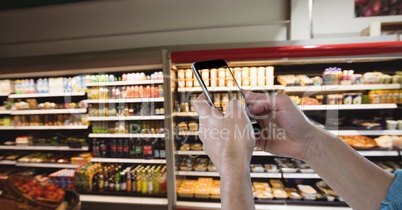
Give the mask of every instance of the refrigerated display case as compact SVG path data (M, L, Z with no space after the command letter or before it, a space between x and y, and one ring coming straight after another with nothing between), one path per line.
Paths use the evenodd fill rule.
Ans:
M399 143L392 146L381 144L377 137L385 138L391 136L399 140L402 136L402 130L388 127L386 122L390 120L394 122L402 119L401 105L402 101L401 75L402 63L402 42L389 42L348 44L305 44L294 46L239 48L183 51L171 52L171 68L175 75L176 88L173 97L173 131L175 143L176 205L176 209L220 209L219 200L211 187L209 194L186 186L187 181L197 185L199 178L212 178L219 181L219 175L209 161L201 146L196 130L198 121L197 115L192 107L192 101L203 91L196 83L190 69L191 63L199 60L225 59L234 73L248 71L243 75L239 73L238 82L245 84L242 88L270 94L274 94L280 91L291 96L293 100L309 118L329 131L341 137L361 154L387 170L392 171L400 168L401 157ZM255 148L250 169L253 183L268 183L273 180L280 180L287 187L302 195L301 190L296 188L300 184L312 186L318 193L314 199L306 198L286 198L269 194L255 193L256 209L299 209L303 207L310 209L349 209L342 198L331 195L319 187L323 184L318 175L307 166L297 160L283 159ZM211 80L220 80L215 74L216 69L211 69L207 73L213 96L220 100L222 108L229 99L236 98L232 84ZM358 80L342 82L344 71L340 71L334 82L325 70L330 71L337 69L350 70ZM268 68L274 68L275 83L261 81L260 68L263 75L268 72ZM371 76L367 72L384 73L372 82L366 77L366 82L359 80L364 76ZM303 79L314 79L321 78L321 83L313 84L301 85ZM367 139L367 143L362 145L350 143L351 139ZM296 78L297 82L284 82L283 75ZM255 81L240 81L251 74L255 74ZM389 81L383 80L390 77ZM265 74L267 78L272 76ZM350 100L356 97L356 101Z

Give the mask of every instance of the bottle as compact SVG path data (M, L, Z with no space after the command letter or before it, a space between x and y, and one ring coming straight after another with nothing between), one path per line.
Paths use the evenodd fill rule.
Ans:
M153 155L153 146L151 140L148 138L147 138L144 143L143 148L143 158L146 159L152 159Z
M123 192L127 191L127 184L126 175L124 171L120 173L120 191L124 191Z
M129 142L129 148L130 146L129 151L129 158L134 158L136 157L136 153L135 149L136 147L134 139L130 139Z
M99 145L99 141L98 143L97 139L93 139L93 144L92 153L93 157L98 157L100 156Z
M160 167L159 165L158 168L155 170L152 182L153 182L153 192L154 194L158 194L160 193L160 189L159 188L160 186L159 182L160 176L160 171L159 173Z
M92 190L93 192L97 192L99 190L98 183L99 185L98 173L97 173L93 175L92 180Z
M105 172L103 168L98 172L98 190L99 192L103 192L104 190L104 174Z
M160 158L160 143L158 139L157 138L155 142L154 140L155 143L153 147L154 148L153 155L154 153L154 158Z
M131 178L132 192L136 192L136 188L137 190L136 185L137 187L136 179L137 181L136 176L136 172L134 168L130 173L131 173Z
M127 139L125 139L123 145L122 152L122 156L123 158L127 158L129 157L129 153L130 149L129 143Z
M153 192L153 172L154 174L153 170L148 170L147 177L147 194L152 194Z
M104 191L108 191L109 183L109 168L105 166L103 170L104 172L104 179L103 184L104 182L104 188L103 186Z
M108 190L112 192L115 191L115 175L114 170L115 169L111 168L108 176L108 181L109 187L108 185Z
M136 142L135 152L136 154L136 158L143 158L143 144L142 139L137 139Z
M116 139L113 139L110 144L110 157L112 158L116 158L117 156L117 146Z
M129 112L129 116L134 116L134 106L132 103L130 106Z
M116 152L117 155L115 156L118 158L122 158L123 156L123 143L122 139L120 139L117 141Z
M131 168L127 168L126 175L125 173L126 185L126 190L127 192L131 192L132 190L132 185L131 172Z
M137 193L141 193L142 185L142 172L139 168L136 172L136 191Z
M115 176L115 181L114 179L115 183L115 191L118 192L121 190L120 180L121 178L121 174L118 169L117 171L116 169Z
M141 193L143 194L147 194L148 191L147 186L148 188L147 175L146 170L144 170L142 171L141 182Z
M129 116L130 115L128 105L126 105L124 109L123 114L125 116Z
M106 140L101 140L101 142L99 148L100 148L100 152L99 156L104 158L107 157L107 147L105 141Z
M160 157L161 159L165 159L166 158L165 143L165 142L162 138L160 141L160 145L159 149L160 153Z

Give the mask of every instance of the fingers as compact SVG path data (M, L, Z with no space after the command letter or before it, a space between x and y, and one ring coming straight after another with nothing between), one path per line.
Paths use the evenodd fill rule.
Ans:
M226 107L227 112L225 113L225 117L229 117L234 118L234 117L243 118L247 118L248 120L248 116L246 112L244 107L239 100L234 99L229 102Z
M194 108L200 117L200 119L202 118L206 118L212 115L215 116L223 116L223 113L213 107L209 104L205 95L206 94L201 94L194 102Z

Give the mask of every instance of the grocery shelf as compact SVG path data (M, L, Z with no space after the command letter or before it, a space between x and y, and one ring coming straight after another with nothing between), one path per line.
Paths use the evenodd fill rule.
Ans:
M12 98L29 98L46 97L61 97L78 96L83 96L87 93L83 92L64 92L62 93L43 93L25 94L11 94L7 97Z
M88 129L88 125L70 125L66 126L3 126L9 128L5 129L2 127L0 127L3 130L75 130Z
M15 126L0 126L0 130L11 130L15 128Z
M122 116L116 117L116 116L98 117L88 117L88 121L120 121L127 120L125 121L132 120L164 120L165 118L165 116L163 115L155 115L153 116Z
M319 174L313 173L282 173L283 177L283 178L296 179L322 179L317 175Z
M177 134L177 135L182 136L198 136L198 131L179 131Z
M377 136L386 135L402 135L402 130L327 130L330 132L337 135L373 135Z
M278 90L284 90L285 88L284 86L280 85L275 85L271 86L242 86L241 88L245 90L260 91L270 91L270 92ZM208 91L211 92L215 92L232 91L236 91L239 89L235 86L231 87L208 87ZM178 87L178 92L203 92L202 88L200 87L180 87L179 89Z
M15 165L17 162L18 161L12 160L1 160L0 163L0 165Z
M34 110L15 110L11 111L11 115L28 115L45 114L71 114L82 113L86 113L88 109L82 108L78 109L52 109Z
M177 174L175 175L188 176L202 176L215 177L219 177L219 173L217 172L211 172L207 171L203 172L195 171L178 171L176 172ZM282 178L282 174L280 173L250 173L252 179L253 178Z
M164 98L128 98L124 99L90 99L84 100L88 103L134 103L151 102L164 102Z
M173 116L182 117L198 117L198 113L194 112L176 112L172 114Z
M88 146L84 146L80 148L72 148L68 146L14 146L0 145L0 150L32 150L51 151L88 151L89 149L89 147Z
M157 84L162 84L163 82L163 80L135 80L133 81L125 81L107 82L96 82L86 83L86 85L87 87L92 86L117 86L134 85L145 85L150 84L148 85Z
M311 110L355 110L374 109L395 109L398 107L397 104L391 103L387 103L389 104L350 104L328 105L299 105L300 109L304 111Z
M363 156L369 156L367 157L374 156L398 156L399 154L399 152L395 150L369 150L365 151L359 151L357 152Z
M11 114L11 110L0 110L0 114Z
M345 91L366 90L388 89L401 89L401 85L399 84L361 84L359 85L333 85L313 86L289 86L285 87L285 92L289 93L294 92L332 92Z
M166 160L164 159L141 159L123 158L93 158L92 157L91 162L97 162L114 163L138 163L155 164L166 164Z
M0 93L0 97L9 96L11 94L9 93Z
M158 205L165 206L169 203L167 198L157 198L143 197L125 196L121 196L101 195L88 195L80 194L80 201L83 202L105 203L129 204L150 205Z
M205 155L207 154L203 151L176 151L176 154L179 155ZM267 152L261 151L254 151L253 154L253 156L273 156L272 154Z
M113 134L95 133L90 133L89 136L91 138L164 138L165 136L165 134Z
M255 206L256 210L352 210L351 208L347 207L324 206L299 205L270 204L268 205L260 204L256 204ZM206 202L186 201L177 201L176 204L176 209L210 209L208 210L215 209L221 209L221 204L217 202Z
M75 164L57 163L23 163L17 162L15 165L19 167L31 167L48 168L69 168L74 169L80 166Z

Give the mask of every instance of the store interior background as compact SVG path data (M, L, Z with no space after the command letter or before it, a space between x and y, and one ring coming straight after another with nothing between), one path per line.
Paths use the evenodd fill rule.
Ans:
M206 0L200 1L178 0L117 0L97 0L84 2L4 11L0 11L0 78L6 78L15 73L40 71L76 68L131 63L145 63L160 62L160 49L179 50L188 50L264 46L276 46L295 45L299 43L322 44L352 43L396 40L395 36L363 37L359 33L373 21L393 22L402 20L402 16L354 18L354 0L248 0L224 0L220 1ZM152 61L142 59L154 57Z

